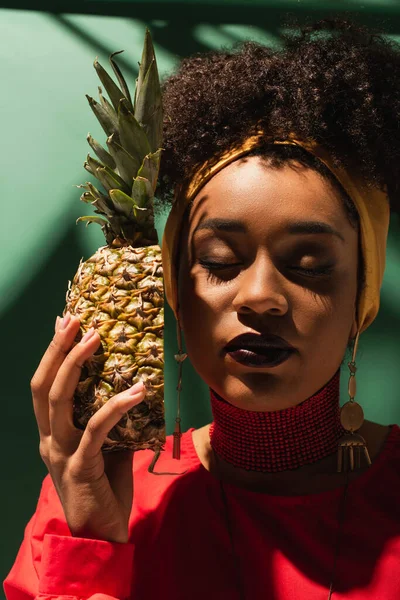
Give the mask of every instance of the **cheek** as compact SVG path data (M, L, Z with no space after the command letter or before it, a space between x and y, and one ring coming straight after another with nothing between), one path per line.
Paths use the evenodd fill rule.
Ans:
M234 316L232 312L232 299L233 295L229 285L212 285L208 282L206 273L189 273L182 268L180 272L179 285L180 322L184 333L186 348L194 368L207 380L206 372L212 371L216 366L221 348L221 331L227 331L233 323L228 323L229 315Z
M313 354L332 353L332 360L337 360L344 354L349 338L354 318L357 292L357 283L356 276L349 272L342 276L340 280L328 294L316 294L306 289L301 289L293 298L293 309L292 318L299 340L310 341L309 349Z
M180 275L179 286L179 300L181 321L185 331L200 331L206 326L207 334L212 334L213 325L231 304L230 294L226 293L222 286L208 285L206 274L185 273Z

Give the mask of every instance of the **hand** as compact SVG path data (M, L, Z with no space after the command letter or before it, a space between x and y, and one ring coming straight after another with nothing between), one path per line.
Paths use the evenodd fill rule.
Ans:
M94 331L87 333L78 344L72 347L80 326L79 318L67 314L63 321L58 318L55 335L44 355L31 381L34 410L40 437L40 454L48 469L60 499L72 536L85 537L123 543L128 542L128 527L133 497L133 476L132 471L133 451L122 451L103 454L101 448L106 436L128 410L142 401L145 395L145 389L142 382L108 400L90 419L84 431L77 429L73 423L73 395L80 378L82 365L100 346L100 336Z

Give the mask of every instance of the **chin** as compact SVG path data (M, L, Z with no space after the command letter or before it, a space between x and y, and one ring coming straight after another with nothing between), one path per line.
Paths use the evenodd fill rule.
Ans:
M295 394L290 393L290 389L294 391L299 388L294 384L288 384L288 380L280 377L277 373L265 372L245 373L239 377L230 375L223 382L210 386L216 393L236 407L246 410L250 410L262 412L281 410L296 405L306 398L295 399Z

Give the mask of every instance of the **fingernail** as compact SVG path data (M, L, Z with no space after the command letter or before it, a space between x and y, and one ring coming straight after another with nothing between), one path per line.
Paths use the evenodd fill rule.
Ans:
M84 343L91 338L95 331L93 327L91 327L84 335L81 340L81 341L79 342Z
M144 385L142 381L139 381L126 391L130 395L135 395L139 393L144 390Z
M61 319L58 315L56 318L55 325L55 331L56 333L58 329L60 324Z
M64 329L67 327L71 319L71 315L70 312L67 312L64 317L61 324L61 328Z

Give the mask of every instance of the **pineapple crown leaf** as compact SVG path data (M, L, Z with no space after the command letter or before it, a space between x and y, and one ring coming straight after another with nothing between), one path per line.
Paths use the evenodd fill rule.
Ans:
M121 99L118 110L118 118L120 141L121 145L133 156L138 159L140 165L142 162L144 157L151 152L151 150L147 136L144 130L129 109L129 106L126 99Z
M130 217L133 211L134 205L132 198L119 189L110 190L109 194L114 206L118 212L123 214L128 217Z
M112 135L108 137L106 141L108 149L116 164L116 166L120 175L126 183L131 183L139 169L140 165L138 158L133 156L115 140L113 133Z
M161 148L155 152L149 154L144 157L142 164L139 169L137 173L138 177L146 178L151 184L153 191L155 191L159 169L161 156Z
M134 109L136 109L137 98L141 89L143 81L147 73L152 62L155 58L154 48L153 46L150 32L148 28L146 28L145 35L144 43L141 60L138 64L139 64L139 72L138 77L136 81L135 96L135 100Z
M89 133L87 137L87 140L90 146L101 161L112 169L115 169L116 164L113 158Z
M107 166L103 166L102 168L96 168L96 176L99 180L108 194L111 190L116 188L129 193L130 189L128 185L124 181L118 174Z
M127 84L120 70L118 65L114 59L114 55L115 56L125 51L121 50L112 53L109 58L112 68L120 84L122 90L126 99L129 103L129 104L133 112L133 107L130 92Z
M97 57L95 58L94 65L95 69L99 78L105 89L115 109L117 112L120 99L124 97L124 93L120 90L113 80L104 68L99 64Z
M84 166L93 176L97 177L97 169L104 168L104 167L103 163L95 159L88 154L86 158L86 163L85 161Z
M139 176L135 178L132 188L131 196L135 203L139 207L145 207L148 203L149 194L151 193L152 189L151 183L147 179Z
M101 194L97 188L90 182L86 182L87 190L92 194L93 198L96 198L101 196Z
M87 182L83 187L85 191L81 196L81 200L94 206L96 213L103 215L106 219L96 217L92 222L100 223L108 242L115 237L133 242L144 240L146 244L156 242L157 236L154 226L153 200L156 188L162 150L162 98L156 60L150 32L147 28L135 91L135 97L133 105L128 86L114 57L124 51L113 52L109 58L117 83L113 79L101 65L96 57L93 64L103 87L98 86L99 102L90 96L86 95L89 105L107 136L105 148L88 133L87 140L97 159L88 155L83 167L99 181L106 194L101 193L92 183ZM107 94L110 101L103 95L103 88Z
M91 215L93 216L84 216L80 217L76 220L76 224L79 222L85 222L86 224L86 228L91 222L99 224L103 226L108 223L104 218L98 217Z
M113 115L110 110L99 103L93 98L88 95L86 95L90 106L100 124L107 135L114 133L118 135L118 122L117 117L115 111Z
M103 107L110 116L111 119L115 119L115 112L114 108L107 98L103 95L103 91L101 87L102 86L98 86L98 93L100 101L101 106Z
M101 195L93 199L91 203L95 208L95 212L104 216L105 216L109 221L115 212L115 209L113 203L107 196Z
M89 192L85 192L80 196L80 200L86 203L92 203L93 199L90 193Z
M140 87L138 86L134 115L137 120L143 127L147 135L151 151L155 152L160 147L161 143L163 123L162 110L162 100L158 73L155 59L153 59Z

